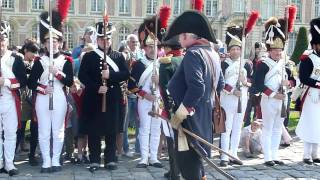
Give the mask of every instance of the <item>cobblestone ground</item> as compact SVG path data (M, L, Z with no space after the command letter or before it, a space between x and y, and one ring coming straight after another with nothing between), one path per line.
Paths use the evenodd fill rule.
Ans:
M20 172L19 176L10 177L6 174L0 174L0 179L39 180L116 180L143 180L164 179L163 174L168 170L168 161L165 157L161 161L166 167L162 169L151 167L146 168L148 169L139 169L135 167L139 160L138 156L135 158L130 159L122 157L118 165L118 169L114 171L109 171L102 168L93 174L89 172L86 165L74 165L67 162L64 164L62 172L50 174L40 174L40 167L32 167L28 165L26 153L17 155L16 165ZM303 143L296 138L294 138L293 144L289 147L280 150L280 157L287 165L281 166L267 167L263 165L263 156L261 155L255 159L246 159L239 153L240 158L244 161L244 166L230 166L223 169L238 179L246 179L244 180L257 179L261 180L264 179L320 179L320 166L315 165L313 166L306 165L301 162L303 150ZM222 175L217 172L206 165L205 167L208 179L225 179ZM218 164L219 162L217 153L214 153L213 161Z

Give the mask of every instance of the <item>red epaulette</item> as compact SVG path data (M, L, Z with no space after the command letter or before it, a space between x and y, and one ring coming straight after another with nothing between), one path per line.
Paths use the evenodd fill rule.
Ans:
M73 58L69 56L65 55L65 59L70 62L73 63Z
M309 57L309 56L305 54L304 54L300 56L300 61L304 61L310 58Z
M37 56L34 58L34 61L37 61L41 59L41 57Z

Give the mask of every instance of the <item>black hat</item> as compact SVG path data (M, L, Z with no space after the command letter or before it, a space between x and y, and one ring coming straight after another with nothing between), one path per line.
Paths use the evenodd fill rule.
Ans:
M169 48L179 49L181 48L181 44L179 42L179 36L177 35L172 38L166 41L162 41L161 45L171 47Z
M310 32L312 37L311 42L310 40L311 45L316 44L320 44L320 18L314 18L316 19L312 19L310 23Z
M209 22L208 21L208 20L203 14L193 10L188 10L190 11L186 11L176 18L173 22L169 28L167 32L168 32L164 40L167 40L173 37L182 33L192 33L202 38L204 38L211 42L216 43L216 39Z
M286 27L285 26L286 23L284 19L278 19L275 17L271 17L270 20L269 18L265 24L265 30L266 34L265 38L266 42L266 46L268 50L273 49L284 49L285 42L286 38L285 31Z
M233 25L228 27L227 26L226 35L226 39L225 43L226 43L228 49L229 49L234 46L238 46L241 47L242 45L242 38L243 28L240 26Z
M98 37L103 37L104 35L104 26L103 22L100 22L96 23L97 38ZM112 32L114 32L116 30L113 25L113 23L109 22L106 28L106 34L108 39L111 39Z
M10 30L10 26L9 22L2 20L0 23L0 32L2 37L7 38L9 37L9 33L11 29Z
M52 28L53 26L52 32L52 36L60 41L62 41L63 36L62 25L62 19L60 13L56 10L52 10ZM49 37L49 28L50 24L49 19L50 21L49 12L45 11L40 14L40 22L39 26L40 34L40 39L41 43L45 43L46 39L50 38Z

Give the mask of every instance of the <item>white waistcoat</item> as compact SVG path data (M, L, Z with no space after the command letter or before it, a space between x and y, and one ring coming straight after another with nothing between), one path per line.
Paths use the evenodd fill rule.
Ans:
M43 71L43 72L39 80L39 83L44 85L48 85L49 83L49 57L47 56L42 56L40 59L41 65L42 63ZM59 55L58 57L53 60L54 61L54 65L59 71L63 71L63 69L64 65L67 60L66 60L64 55ZM58 79L54 78L54 86L56 90L56 87L61 87L58 89L60 89L64 86Z
M15 78L15 76L12 70L15 59L12 55L12 51L7 50L5 54L3 56L1 60L1 67L2 77L6 79L10 79ZM2 95L1 99L13 99L12 93L8 87L2 87L1 91Z
M269 70L265 77L264 84L273 91L276 92L278 91L281 85L282 78L282 74L283 60L279 60L279 62L275 62L275 61L269 58L267 58L262 61L269 67ZM286 73L285 70L284 73Z
M225 78L226 84L227 84L233 87L236 87L236 84L238 80L239 72L240 60L234 61L229 58L228 58L224 61L229 65L225 71ZM242 72L245 77L247 77L247 72L245 68L243 66L242 68ZM242 66L244 65L242 62Z

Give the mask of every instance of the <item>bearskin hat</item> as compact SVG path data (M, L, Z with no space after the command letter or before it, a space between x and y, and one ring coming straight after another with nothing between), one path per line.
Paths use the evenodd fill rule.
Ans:
M284 48L286 37L285 31L286 27L286 21L283 19L278 19L275 17L270 17L265 24L265 33L266 31L265 40L266 46L269 52L270 49L284 49Z
M45 43L46 39L49 39L49 28L50 24L49 19L50 21L49 12L47 11L40 13L40 21L39 25L40 35L40 39L41 43ZM59 12L55 9L53 9L52 12L52 28L53 26L52 36L60 41L64 40L63 39L62 33L63 35L62 26L62 18Z
M232 25L228 27L227 26L226 35L226 40L225 42L228 48L228 51L231 47L235 46L237 46L241 47L242 45L242 40L243 28L240 26Z
M320 18L314 18L316 19L312 19L310 23L310 33L312 37L311 42L310 40L311 45L316 44L320 44Z

